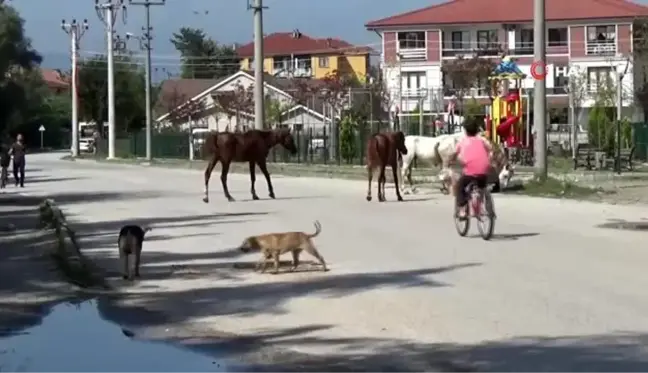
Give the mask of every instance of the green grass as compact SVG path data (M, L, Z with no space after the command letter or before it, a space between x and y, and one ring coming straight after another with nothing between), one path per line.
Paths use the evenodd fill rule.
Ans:
M542 180L534 178L524 183L522 187L517 193L531 196L540 197L560 198L583 199L605 193L602 189L582 186L572 182L551 177L546 178L548 179Z

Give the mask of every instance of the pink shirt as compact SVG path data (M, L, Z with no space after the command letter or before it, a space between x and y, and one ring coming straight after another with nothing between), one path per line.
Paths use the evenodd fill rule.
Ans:
M466 136L465 138L461 140L456 149L460 159L464 165L464 175L472 176L489 174L488 173L490 166L489 153L482 139L477 136L471 137Z

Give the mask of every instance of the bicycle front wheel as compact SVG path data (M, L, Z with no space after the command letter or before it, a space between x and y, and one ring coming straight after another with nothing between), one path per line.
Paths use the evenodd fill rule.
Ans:
M455 225L457 232L460 236L465 237L467 234L469 230L470 226L470 216L466 213L464 218L460 218L458 212L455 212L454 221L455 219Z

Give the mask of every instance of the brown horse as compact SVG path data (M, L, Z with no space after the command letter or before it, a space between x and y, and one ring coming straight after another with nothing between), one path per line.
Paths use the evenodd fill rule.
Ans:
M244 133L220 132L213 132L208 135L205 141L206 151L211 157L204 174L205 185L203 202L208 203L209 199L208 185L211 174L218 161L222 163L221 178L222 185L226 198L231 202L235 199L230 195L227 184L227 177L231 162L248 162L251 182L251 193L254 200L259 200L255 190L255 167L258 165L264 175L267 182L270 198L275 199L273 187L267 168L266 159L270 150L276 145L280 144L293 155L297 153L297 148L293 137L289 129L280 129L276 130L250 130Z
M374 168L380 168L380 175L378 181L378 200L383 203L385 200L384 186L386 181L385 173L385 169L388 164L391 167L397 195L398 201L403 201L398 184L397 168L400 154L406 155L408 151L405 145L405 137L402 131L392 132L378 133L371 136L367 142L367 151L366 155L368 178L368 187L366 199L372 201L371 190L371 186Z

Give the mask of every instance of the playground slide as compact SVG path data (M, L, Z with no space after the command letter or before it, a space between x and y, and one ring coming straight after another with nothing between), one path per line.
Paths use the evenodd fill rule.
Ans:
M520 116L511 116L497 126L497 134L503 138L509 137L510 131L511 126L518 123L520 119Z

